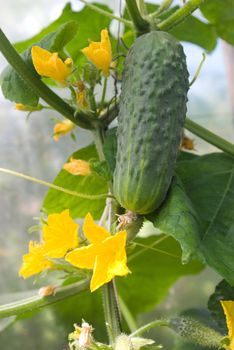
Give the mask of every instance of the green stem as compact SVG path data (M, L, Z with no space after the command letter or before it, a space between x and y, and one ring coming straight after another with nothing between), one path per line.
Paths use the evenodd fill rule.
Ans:
M11 44L0 28L0 50L8 62L13 68L17 73L34 92L56 110L68 119L72 121L73 123L77 124L77 120L74 116L74 109L44 84L31 70Z
M104 106L106 94L107 86L107 82L108 78L106 76L104 79L104 83L103 88L101 100L100 104L100 108L99 112L100 114Z
M159 29L167 31L169 30L181 22L186 18L192 14L195 10L199 8L199 6L205 1L203 0L190 0L181 8L176 11L176 12L160 23L157 26Z
M191 120L192 119L186 118L185 123L185 128L191 132L204 140L220 149L234 157L234 144L231 143L222 138L208 130L209 129L204 128Z
M108 336L109 338L110 344L114 344L116 337L121 334L122 330L121 323L121 318L119 306L117 293L114 278L112 281L106 284L102 287L103 295L103 307L106 324ZM100 161L105 161L105 156L103 150L103 131L101 128L97 128L94 132L93 130L94 141L96 146ZM108 216L108 225L107 229L110 233L111 231L113 212L113 206L112 201L108 198L109 203L108 204L109 211ZM112 188L112 184L109 184L110 189Z
M153 19L154 18L158 16L163 12L168 9L171 5L173 1L174 0L164 0L160 5L157 10L149 15L149 17Z
M195 75L191 82L190 81L189 86L192 86L197 79L199 75L202 68L203 64L204 63L206 58L206 54L204 52L202 53L203 57L199 65Z
M23 314L33 310L36 310L41 308L58 302L67 298L78 294L86 290L88 290L89 286L90 280L87 279L67 286L57 288L55 291L55 295L45 297L39 296L38 291L36 295L19 301L3 305L0 306L0 318L4 318L10 316Z
M52 183L47 182L21 173L4 168L0 168L0 172L6 173L12 175L34 182L38 183L47 187L49 187L64 193L74 196L86 199L94 200L98 200L102 198L112 197L113 199L113 196L106 194L93 195L85 194L70 190L56 185Z
M131 313L129 309L121 297L119 295L119 303L122 315L126 322L130 331L132 332L136 331L137 327L137 325L134 318Z
M114 344L116 337L120 335L122 332L120 315L118 302L117 299L117 295L115 286L115 282L113 279L112 281L106 284L102 287L103 297L103 306L107 331L109 339L111 345Z
M157 320L152 322L151 322L143 326L137 330L130 334L132 335L129 336L133 337L141 335L141 334L146 332L155 327L161 326L165 327L169 327L170 323L168 320Z
M130 15L133 21L137 34L137 36L141 36L139 35L149 32L150 28L150 26L148 22L142 17L137 5L136 0L126 0L126 4Z
M133 27L133 26L132 22L123 18L116 16L109 12L104 10L93 4L88 2L85 0L78 0L83 3L88 7L94 10L94 11L99 13L112 19L114 19L125 24L126 26Z

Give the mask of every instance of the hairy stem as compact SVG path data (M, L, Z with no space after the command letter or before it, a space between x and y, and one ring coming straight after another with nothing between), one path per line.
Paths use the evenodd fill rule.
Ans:
M52 107L68 119L77 124L77 120L74 116L74 109L44 84L29 68L22 58L14 48L9 41L1 29L0 30L0 50L8 62L13 68L17 73L34 92Z
M137 34L137 36L139 36L144 33L149 32L150 28L150 26L148 22L142 17L140 12L138 8L136 0L126 0L126 4L130 15L134 24Z
M163 1L160 5L157 10L149 15L150 18L154 18L158 16L163 12L168 9L171 5L173 1L174 0L163 0Z
M103 295L103 307L108 336L110 344L114 344L116 338L122 331L120 310L119 306L117 293L114 279L112 281L106 284L102 287ZM103 150L103 129L99 128L93 131L94 139L98 154L101 161L105 160L105 156ZM107 200L107 206L109 213L108 212L107 229L110 233L111 232L113 220L113 205L112 201L109 197ZM110 182L109 187L110 188L109 193L111 193L112 185Z
M190 119L186 117L185 124L185 128L191 132L204 140L220 149L229 154L234 157L234 144L231 143L222 138L205 128L194 122Z
M159 29L167 31L169 30L180 23L181 22L186 18L192 14L195 10L199 8L199 6L205 1L203 0L188 0L190 1L186 2L184 6L176 11L176 12L163 21L157 25Z
M143 326L137 330L130 334L132 335L129 336L133 337L141 335L141 334L146 332L153 328L158 326L169 327L170 323L169 320L156 320L154 321L149 323Z
M133 27L133 23L130 21L120 17L116 16L109 12L93 4L88 2L85 0L78 0L83 3L88 7L94 10L94 11L99 13L112 19L114 19L125 24L125 25L129 27Z
M64 188L56 185L52 183L48 182L29 176L25 174L10 170L11 169L1 168L0 167L0 172L1 172L15 176L20 177L26 180L34 182L59 191L74 196L86 199L94 200L98 200L102 198L106 198L112 196L107 194L92 195L81 193L67 189Z
M83 291L88 290L90 281L91 280L87 279L67 286L57 288L55 291L55 295L51 296L43 297L36 292L34 296L11 303L0 306L0 318L3 318L26 313L30 311L36 310L41 308L58 302L69 297L76 295L83 292Z

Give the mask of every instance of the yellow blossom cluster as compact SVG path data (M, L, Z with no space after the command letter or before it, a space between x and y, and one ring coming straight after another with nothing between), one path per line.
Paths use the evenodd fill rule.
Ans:
M126 231L119 231L116 235L112 235L104 228L96 224L89 212L85 217L83 229L84 234L90 244L79 247L78 231L79 225L70 217L69 210L65 210L58 214L52 214L48 216L48 223L43 226L42 243L32 242L29 243L29 252L23 256L23 263L19 272L19 275L26 278L48 269L53 269L53 258L63 258L72 265L78 268L85 269L92 269L93 273L90 286L91 291L95 291L99 287L108 282L116 276L124 276L130 272L127 266L127 260L125 247L127 234Z

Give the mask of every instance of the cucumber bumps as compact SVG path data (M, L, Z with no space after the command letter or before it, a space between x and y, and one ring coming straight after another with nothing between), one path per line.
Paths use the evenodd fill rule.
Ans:
M158 208L165 198L172 179L177 153L181 139L186 112L187 92L189 87L187 66L183 49L179 42L169 34L161 31L153 31L138 38L130 49L126 58L122 81L122 89L120 99L118 120L116 168L114 174L114 195L123 207L140 214L147 214Z

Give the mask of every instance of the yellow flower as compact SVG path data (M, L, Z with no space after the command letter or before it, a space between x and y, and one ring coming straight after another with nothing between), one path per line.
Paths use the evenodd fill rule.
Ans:
M57 214L50 214L48 217L48 224L43 226L43 232L44 250L47 256L51 258L60 258L64 257L68 250L76 248L78 245L78 229L79 225L70 217L68 208L62 212Z
M31 277L31 276L39 273L46 269L52 268L53 264L53 263L46 258L45 255L44 246L41 244L36 242L30 241L29 244L29 253L25 254L23 257L23 263L20 269L19 274L21 276L25 278Z
M101 31L101 42L95 42L91 41L88 47L85 48L81 50L86 57L99 69L101 69L104 76L108 76L109 75L109 71L112 59L112 54L111 45L107 29L105 29Z
M127 261L125 248L127 235L126 231L121 231L113 236L104 228L96 225L91 215L88 213L85 218L83 229L85 235L91 244L85 247L76 249L67 254L65 258L71 264L79 268L93 269L93 276L92 276L90 288L92 292L104 284L107 283L116 276L122 276L127 275L130 271L126 265Z
M233 350L234 350L234 301L224 301L222 300L220 301L226 317L226 321L228 330L228 336L230 343L227 347L228 349Z
M65 163L63 167L66 171L73 175L87 176L91 174L91 169L89 164L90 163L84 160L76 159L71 158L68 163Z
M54 127L54 134L53 139L56 141L58 141L61 136L64 135L65 135L75 128L75 124L70 121L70 120L67 119L59 123L57 123Z
M42 76L49 77L55 80L64 85L66 85L66 80L71 73L72 69L72 62L71 58L67 58L64 63L59 57L57 52L52 53L38 46L32 46L31 52L33 64L38 74Z
M32 106L26 105L20 103L16 103L15 105L15 109L18 110L23 111L27 111L29 112L41 110L43 108L40 104L36 106Z

